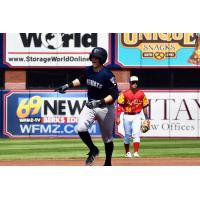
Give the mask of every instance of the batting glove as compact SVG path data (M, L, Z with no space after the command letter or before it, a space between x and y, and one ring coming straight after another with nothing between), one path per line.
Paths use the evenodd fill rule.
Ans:
M64 84L66 85L61 86L54 90L56 91L54 92L65 93L66 90L69 89L69 84Z
M105 100L103 99L101 100L96 100L88 101L86 104L87 107L91 109L93 109L99 107L99 108L105 105Z

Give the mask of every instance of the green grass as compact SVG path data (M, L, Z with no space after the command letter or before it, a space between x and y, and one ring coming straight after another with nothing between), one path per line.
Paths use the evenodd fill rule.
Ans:
M0 139L0 160L34 160L57 159L78 158L82 158L87 156L88 151L84 144L78 139L57 139ZM140 153L141 157L200 157L200 139L185 139L163 138L156 139L146 138L141 139ZM115 147L113 157L124 157L123 139L115 139L114 141ZM99 147L100 151L100 158L105 156L103 143L101 139L94 139L94 143ZM132 150L132 144L131 147Z

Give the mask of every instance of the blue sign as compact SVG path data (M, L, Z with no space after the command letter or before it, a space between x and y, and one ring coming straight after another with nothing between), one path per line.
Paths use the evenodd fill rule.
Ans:
M200 46L200 39L197 33L122 33L116 35L116 52L115 63L121 66L126 68L143 67L148 68L152 67L156 68L167 67L177 67L175 68L183 67L187 67L189 68L194 67L198 67L200 64L199 56Z
M70 91L64 94L60 94L55 92L49 91L11 91L4 95L4 118L5 123L4 130L4 134L9 137L77 137L76 127L79 116L87 100L87 93L78 91L79 92ZM100 129L97 121L90 126L89 132L93 136L100 136Z
M4 136L3 135L3 129L2 131L3 127L3 111L2 98L2 90L0 90L0 137Z

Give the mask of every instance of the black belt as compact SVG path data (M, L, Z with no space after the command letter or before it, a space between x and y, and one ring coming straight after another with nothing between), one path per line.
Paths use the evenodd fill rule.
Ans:
M140 113L131 113L125 112L125 114L130 115L135 115Z

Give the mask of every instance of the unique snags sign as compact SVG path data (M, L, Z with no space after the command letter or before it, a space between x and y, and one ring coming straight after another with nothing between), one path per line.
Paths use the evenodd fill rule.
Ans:
M200 65L200 38L199 34L195 33L122 33L117 35L116 40L116 53L115 62L119 64L122 67L159 67L157 68L164 67L197 67L197 65Z

